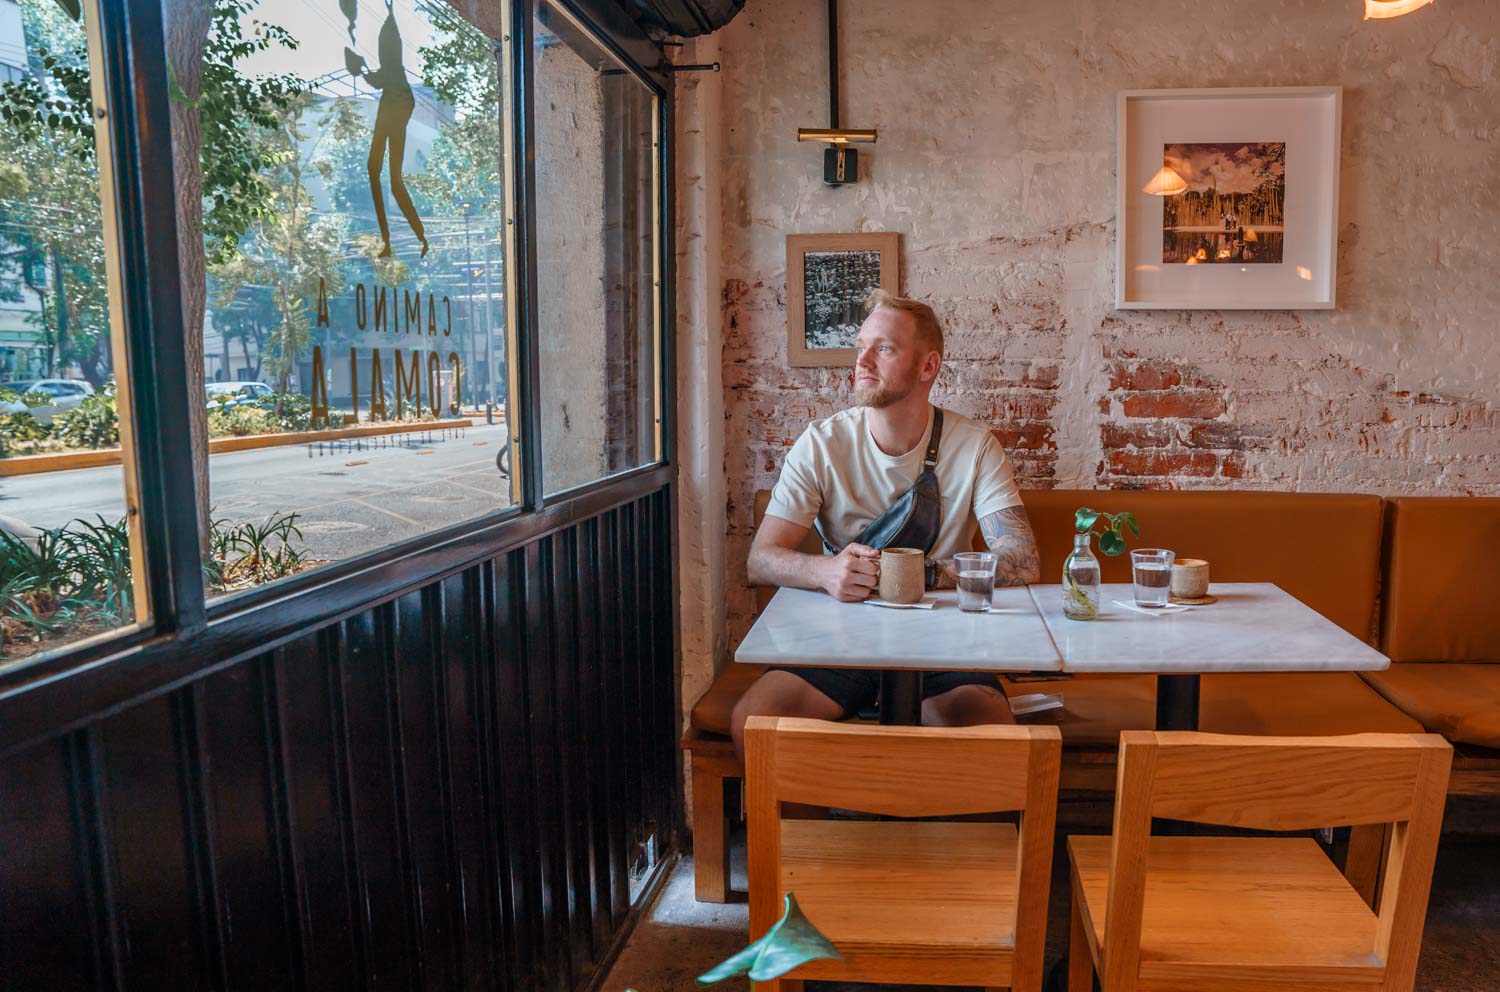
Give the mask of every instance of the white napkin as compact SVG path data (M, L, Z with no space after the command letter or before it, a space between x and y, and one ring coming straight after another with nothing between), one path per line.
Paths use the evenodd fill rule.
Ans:
M921 600L916 603L908 604L890 602L877 598L871 598L863 601L868 605L897 609L933 609L937 603L936 599L929 597Z
M1152 608L1144 608L1131 603L1112 599L1114 605L1149 616L1159 616L1189 610L1189 607L1177 604L1170 604L1164 607Z

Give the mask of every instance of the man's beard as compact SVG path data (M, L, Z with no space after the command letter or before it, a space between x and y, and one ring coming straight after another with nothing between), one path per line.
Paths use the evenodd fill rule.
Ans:
M915 385L911 383L895 385L883 383L872 385L860 383L855 387L855 398L858 405L874 409L884 408L904 400L912 391Z

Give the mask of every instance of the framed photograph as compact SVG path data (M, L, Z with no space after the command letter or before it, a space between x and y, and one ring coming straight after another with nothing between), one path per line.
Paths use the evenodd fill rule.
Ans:
M853 366L854 344L862 318L861 307L870 293L877 288L899 295L899 233L881 233L788 235L787 239L788 309L788 360L791 367L826 367Z
M1342 91L1337 87L1267 88L1124 91L1118 97L1116 308L1124 309L1332 309L1335 304L1338 190Z

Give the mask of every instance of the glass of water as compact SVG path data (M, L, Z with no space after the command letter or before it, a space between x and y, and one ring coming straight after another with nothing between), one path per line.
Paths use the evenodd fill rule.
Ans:
M1137 606L1157 608L1166 606L1168 602L1172 566L1175 556L1173 551L1162 549L1141 549L1131 551L1135 602Z
M958 603L962 612L977 613L987 613L991 610L997 562L997 555L987 552L962 552L954 555L954 565L957 576Z

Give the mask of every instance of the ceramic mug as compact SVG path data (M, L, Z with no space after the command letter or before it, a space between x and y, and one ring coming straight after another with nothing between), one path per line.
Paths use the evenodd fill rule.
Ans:
M888 548L881 551L878 591L880 598L888 603L913 604L922 600L925 590L925 555L922 550L911 548Z
M1197 599L1205 597L1208 593L1209 581L1209 561L1201 559L1186 558L1176 560L1171 567L1170 592L1172 596L1181 599Z

